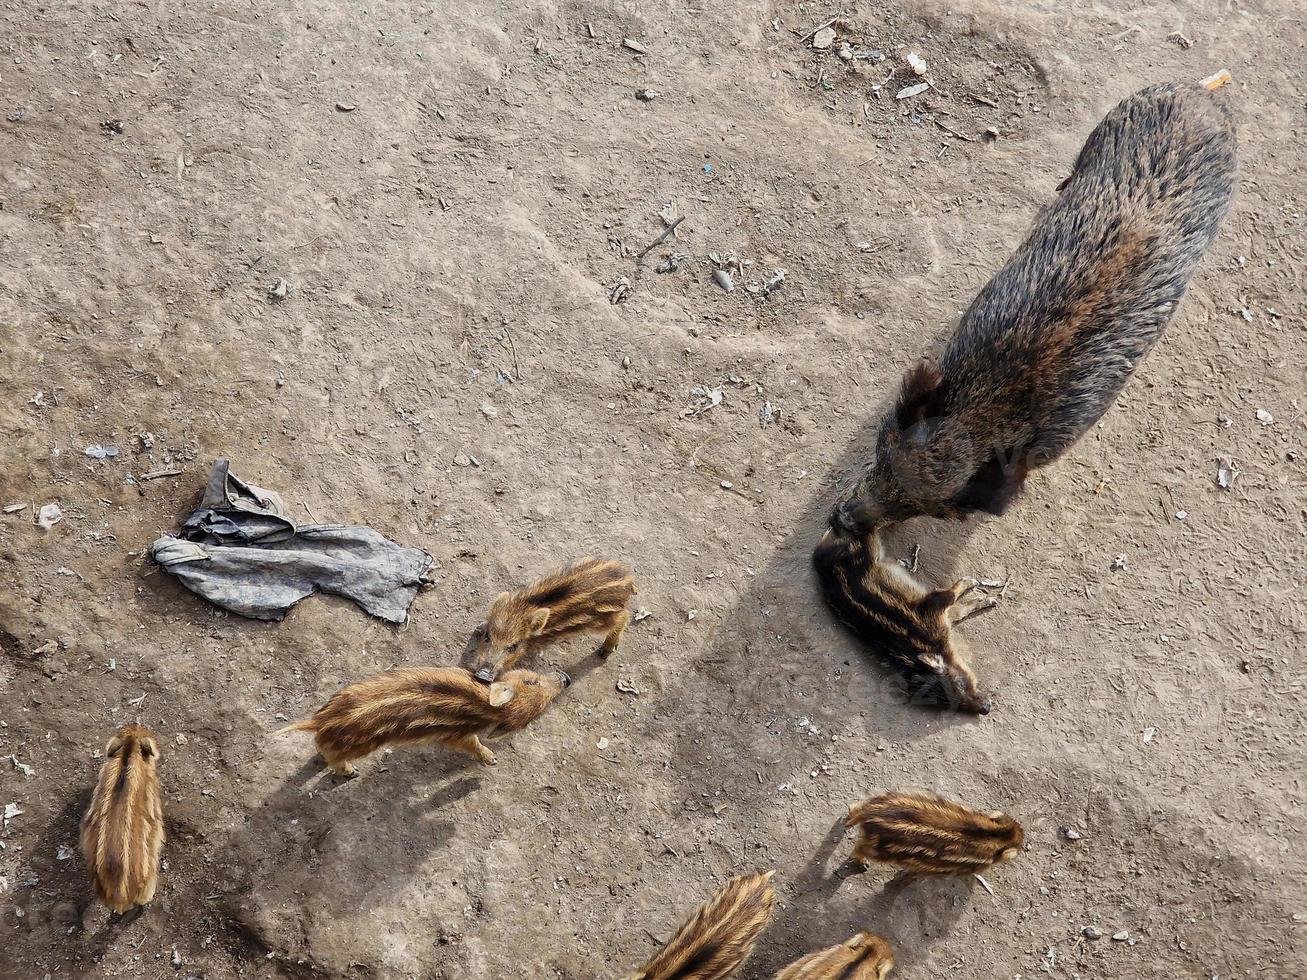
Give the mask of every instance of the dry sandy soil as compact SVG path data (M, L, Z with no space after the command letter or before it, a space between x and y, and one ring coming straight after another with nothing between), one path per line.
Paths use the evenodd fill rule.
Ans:
M615 977L639 964L694 906L734 873L775 867L780 904L743 977L764 978L799 954L868 927L893 941L902 977L1307 978L1304 746L1305 391L1304 6L1275 0L811 5L453 0L378 4L74 3L3 9L0 229L1 500L29 505L0 519L0 802L22 810L0 828L0 973L7 977ZM1224 93L1240 124L1241 197L1167 334L1105 420L1001 521L903 527L895 553L921 545L925 577L1011 577L1001 610L963 627L995 713L962 719L899 703L882 668L837 628L817 598L807 560L835 492L866 456L872 424L906 364L932 347L1049 200L1088 130L1117 99L1154 80L1197 79L1225 65L1236 77ZM306 738L267 736L350 681L392 665L452 662L493 594L587 551L632 562L647 610L611 663L595 668L587 641L556 647L540 662L575 670L574 687L487 770L434 746L375 757L355 781L324 779ZM396 630L333 598L309 598L277 625L220 614L147 563L148 544L189 512L216 456L249 480L284 492L299 518L367 523L436 557L435 581ZM835 823L850 800L914 786L1012 812L1027 826L1027 851L979 884L949 879L886 892L887 870L838 876L849 845ZM134 923L112 927L90 896L75 837L106 737L136 718L160 733L169 835L158 900ZM891 60L843 62L800 39L841 12L840 37ZM899 101L894 58L910 48L929 62L933 91ZM730 294L714 286L712 253L748 262ZM663 228L660 212L685 217L676 238L635 260ZM1230 491L1214 484L1220 454L1242 471ZM32 515L53 500L66 516L47 533ZM725 392L720 406L696 411L696 385ZM770 296L748 290L780 267L788 276ZM653 268L672 249L689 255L673 273ZM95 443L121 449L106 463L82 454Z

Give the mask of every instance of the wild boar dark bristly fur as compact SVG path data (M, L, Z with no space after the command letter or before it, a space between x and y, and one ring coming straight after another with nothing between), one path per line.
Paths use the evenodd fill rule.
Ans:
M873 861L891 863L912 874L967 874L983 872L995 864L1007 861L1018 853L1024 842L1024 832L1019 823L1001 811L978 811L931 793L889 793L850 807L845 826L859 828L860 838L851 855L853 861L868 865Z
M775 896L771 881L774 871L733 878L685 923L658 953L640 969L629 975L628 980L719 980L729 976L746 961L772 912Z
M888 942L879 936L865 932L860 932L843 943L809 954L782 970L773 980L885 980L894 967L894 958Z
M831 525L857 535L880 524L921 516L961 518L974 511L1003 514L1020 492L1028 472L1056 460L1102 417L1171 319L1190 279L1228 212L1236 182L1236 141L1230 115L1214 94L1197 85L1161 84L1144 89L1117 105L1089 136L1057 198L1039 214L1025 242L973 301L936 363L924 363L908 371L895 406L882 423L873 461L863 478L835 505Z
M631 571L620 563L587 557L568 567L558 570L518 591L501 593L493 602L486 622L476 632L470 666L477 678L487 682L512 667L524 656L567 636L582 633L602 633L605 638L597 653L605 659L616 649L631 618L627 605L636 591Z
M159 753L157 741L149 729L139 725L125 725L107 743L103 762L89 808L81 823L80 844L96 895L117 914L151 902L156 890L164 832L160 785L157 768Z
M963 656L952 627L967 617L994 607L996 600L989 597L969 598L977 584L965 578L945 589L931 590L920 583L898 562L884 557L878 533L855 537L828 530L812 556L824 597L830 608L858 639L883 658L900 673L916 703L953 707L976 714L989 714L992 701L980 693L975 676Z
M497 682L485 686L462 668L406 668L387 672L344 687L310 718L281 728L278 732L307 731L314 733L316 746L328 765L341 776L356 773L352 762L388 745L410 744L433 740L455 749L469 753L491 766L497 761L495 754L480 741L480 737L518 731L537 718L571 681L563 671L550 676L524 670L506 672Z

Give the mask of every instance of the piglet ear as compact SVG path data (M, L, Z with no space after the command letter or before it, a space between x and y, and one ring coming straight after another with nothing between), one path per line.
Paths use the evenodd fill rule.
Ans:
M551 614L549 608L542 608L534 611L530 621L533 635L539 635L546 627Z
M514 698L516 692L514 688L505 683L499 682L495 682L490 685L489 694L489 702L491 706L498 707L506 704Z

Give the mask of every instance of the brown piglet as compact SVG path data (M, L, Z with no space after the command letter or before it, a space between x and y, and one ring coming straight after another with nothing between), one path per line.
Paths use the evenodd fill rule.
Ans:
M480 741L480 737L518 731L541 715L549 705L571 682L561 670L551 677L526 670L509 671L493 684L481 684L463 668L403 668L384 673L344 687L310 718L284 727L277 732L312 731L319 752L333 771L344 776L356 773L353 762L385 746L418 743L433 740L476 757L491 766L497 761L494 753Z
M501 593L492 604L487 619L475 635L470 666L478 680L489 682L513 667L521 658L567 636L581 633L604 634L604 640L597 653L605 660L617 647L630 620L629 601L636 591L631 571L619 562L585 558L570 566L559 570L518 591Z
M998 863L1006 862L1018 853L1024 842L1024 831L1019 823L1001 811L978 811L931 793L889 793L850 807L844 826L859 828L860 838L851 855L852 860L867 866L874 860L902 867L910 876L929 874L963 875L980 873Z
M885 939L867 932L860 932L843 943L807 955L785 968L775 976L774 980L884 980L892 970L895 963L891 948Z
M976 714L989 714L992 700L982 694L953 629L958 622L994 607L997 599L973 595L979 584L963 578L947 588L932 590L918 582L899 562L886 558L877 531L860 537L827 531L813 554L814 564L826 603L853 634L896 669L910 689L913 702L950 707Z
M82 820L79 840L96 896L117 914L151 902L156 890L164 832L158 764L158 744L152 732L143 726L126 724L106 744L105 757L89 807Z
M771 881L774 871L733 878L686 922L654 957L638 970L628 976L625 980L720 980L733 974L747 959L772 912L775 896Z

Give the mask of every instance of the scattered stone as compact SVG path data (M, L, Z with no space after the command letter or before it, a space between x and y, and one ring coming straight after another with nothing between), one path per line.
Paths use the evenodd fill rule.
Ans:
M460 467L465 467L470 466L472 461L470 455L461 452L456 454L453 460L454 464Z
M15 513L25 509L28 505L25 503L17 502L6 505L3 509L3 513L8 514Z
M617 691L628 694L638 696L640 693L639 689L631 682L620 677L616 682L615 686Z
M638 54L647 54L648 50L646 46L639 42L629 38L624 38L622 42L622 47Z
M786 277L786 270L782 268L776 270L774 274L763 284L762 291L763 296L767 296L782 285Z
M356 104L341 102L337 102L335 106L338 112L347 113L354 112L357 108Z
M852 61L854 56L851 46L846 42L842 42L837 51L837 57L841 60L847 62Z
M608 297L611 304L615 305L620 303L626 299L630 291L631 283L628 277L620 276L609 289L608 293Z
M723 269L714 270L713 276L713 280L716 285L724 291L729 292L734 290L734 283L730 273Z
M283 278L278 278L275 282L270 285L268 289L268 295L273 302L280 302L286 299L288 295L290 286L288 282Z
M917 76L924 77L927 73L927 64L916 52L910 51L905 56L905 60Z
M1258 409L1255 414L1256 420L1263 426L1269 426L1273 424L1274 418L1270 412L1263 409Z
M624 370L628 370L631 368L632 364L631 360L629 356L624 356L621 361L621 365Z
M1173 43L1186 50L1193 47L1194 42L1180 31L1176 31L1167 36L1167 41Z
M634 621L638 622L650 617L652 615L651 611L643 607L639 607L633 617Z
M765 427L773 423L774 419L774 410L770 401L765 401L759 409L759 416L761 427Z
M100 124L101 129L108 133L119 135L124 134L124 122L120 119L115 118L102 121Z
M42 506L38 513L37 522L39 526L46 530L48 530L61 521L63 516L60 507L55 503L49 503Z
M1082 839L1082 835L1078 830L1073 827L1063 828L1063 835L1067 840L1076 841Z
M898 91L896 95L896 100L902 100L914 97L923 93L928 90L931 86L929 82L923 82L921 83L908 86Z
M20 762L15 755L10 754L9 758L14 767L24 774L28 778L34 774L34 770L32 766Z
M1157 734L1157 728L1154 726L1147 726L1142 733L1142 741L1145 745L1151 743Z
M609 744L609 740L605 737L601 737L597 743L597 748L601 751L606 749Z
M25 812L20 808L16 802L12 802L5 805L1 819L5 827L13 819Z
M1112 934L1112 940L1120 942L1128 941L1130 937L1128 931L1124 930L1120 930Z
M1085 926L1082 930L1082 935L1086 938L1092 940L1097 940L1103 937L1103 933L1098 927L1090 925L1091 926Z
M995 126L991 125L985 129L984 134L987 140L997 140L1001 134L999 129Z
M635 92L635 98L640 101L647 102L651 102L661 97L661 92L651 89L637 89Z
M1228 490L1232 488L1235 478L1239 475L1239 471L1233 459L1228 456L1219 456L1218 461L1218 471L1216 481L1217 485L1222 489Z
M817 50L824 50L830 48L836 37L836 32L832 27L826 26L815 32L812 38L812 47Z
M84 448L83 452L86 456L93 459L102 461L116 457L119 451L116 447L108 447L96 444Z
M1233 76L1230 70L1224 68L1200 81L1199 84L1210 90L1214 90L1222 87L1230 82Z
M1179 510L1174 515L1176 519L1180 521L1184 521L1188 517L1187 511L1183 510Z
M1128 558L1126 554L1122 553L1114 557L1110 567L1114 571L1126 570L1128 562Z
M721 488L729 490L733 489L734 485L732 481L726 480L722 480L720 483Z
M56 851L56 860L61 861L66 861L72 859L74 852L72 848L67 845L59 845Z

